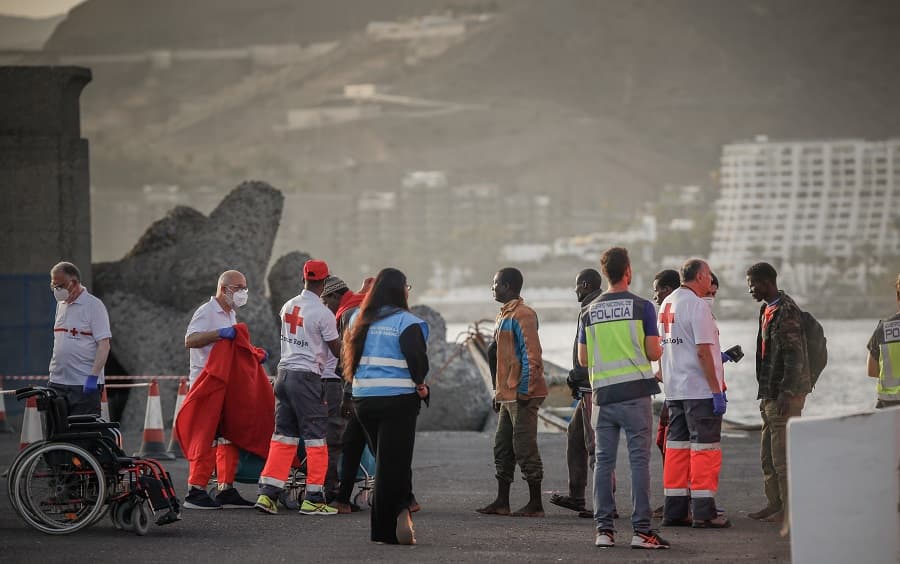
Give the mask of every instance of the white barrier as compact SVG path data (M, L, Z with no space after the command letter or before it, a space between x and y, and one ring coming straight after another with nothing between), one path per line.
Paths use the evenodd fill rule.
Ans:
M831 418L821 417L795 418L788 422L788 472L792 563L797 564L900 563L900 407L863 414Z

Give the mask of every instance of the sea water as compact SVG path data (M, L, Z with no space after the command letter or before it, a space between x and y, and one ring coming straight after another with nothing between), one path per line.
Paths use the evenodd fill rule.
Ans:
M874 408L876 380L866 376L867 343L875 328L877 320L821 320L828 343L828 363L820 377L814 390L807 398L803 415L837 415L870 411ZM759 402L756 398L755 358L757 327L756 319L742 320L722 320L718 322L721 346L725 349L740 344L746 356L737 364L725 363L728 404L726 418L740 423L759 423ZM545 359L566 368L571 367L573 343L576 329L574 323L549 322L540 324L539 333ZM452 340L467 329L467 324L451 323L447 325L447 337Z

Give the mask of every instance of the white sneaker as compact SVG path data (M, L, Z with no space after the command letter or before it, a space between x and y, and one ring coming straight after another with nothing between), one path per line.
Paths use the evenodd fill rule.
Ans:
M601 530L597 532L595 540L595 546L598 547L605 548L614 547L615 545L614 531L608 530Z

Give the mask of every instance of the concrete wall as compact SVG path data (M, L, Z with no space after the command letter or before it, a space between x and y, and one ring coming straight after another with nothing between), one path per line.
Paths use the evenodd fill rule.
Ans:
M800 418L789 421L788 458L791 519L791 540L792 560L794 564L897 563L900 559L900 407L871 413L834 418Z
M90 70L78 67L0 67L0 193L4 202L0 209L0 273L9 274L47 273L52 265L63 259L72 261L80 268L87 285L91 279L91 233L88 142L81 138L79 100L82 89L92 79Z

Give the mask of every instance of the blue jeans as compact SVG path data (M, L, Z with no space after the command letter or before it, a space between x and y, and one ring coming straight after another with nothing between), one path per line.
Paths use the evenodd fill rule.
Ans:
M615 508L612 480L612 476L615 469L620 430L624 430L629 454L632 482L632 502L633 506L632 523L634 531L646 532L650 530L652 512L650 504L650 472L649 463L653 436L651 398L646 396L636 399L598 406L594 406L596 461L594 471L594 517L598 529L614 530L613 512Z

